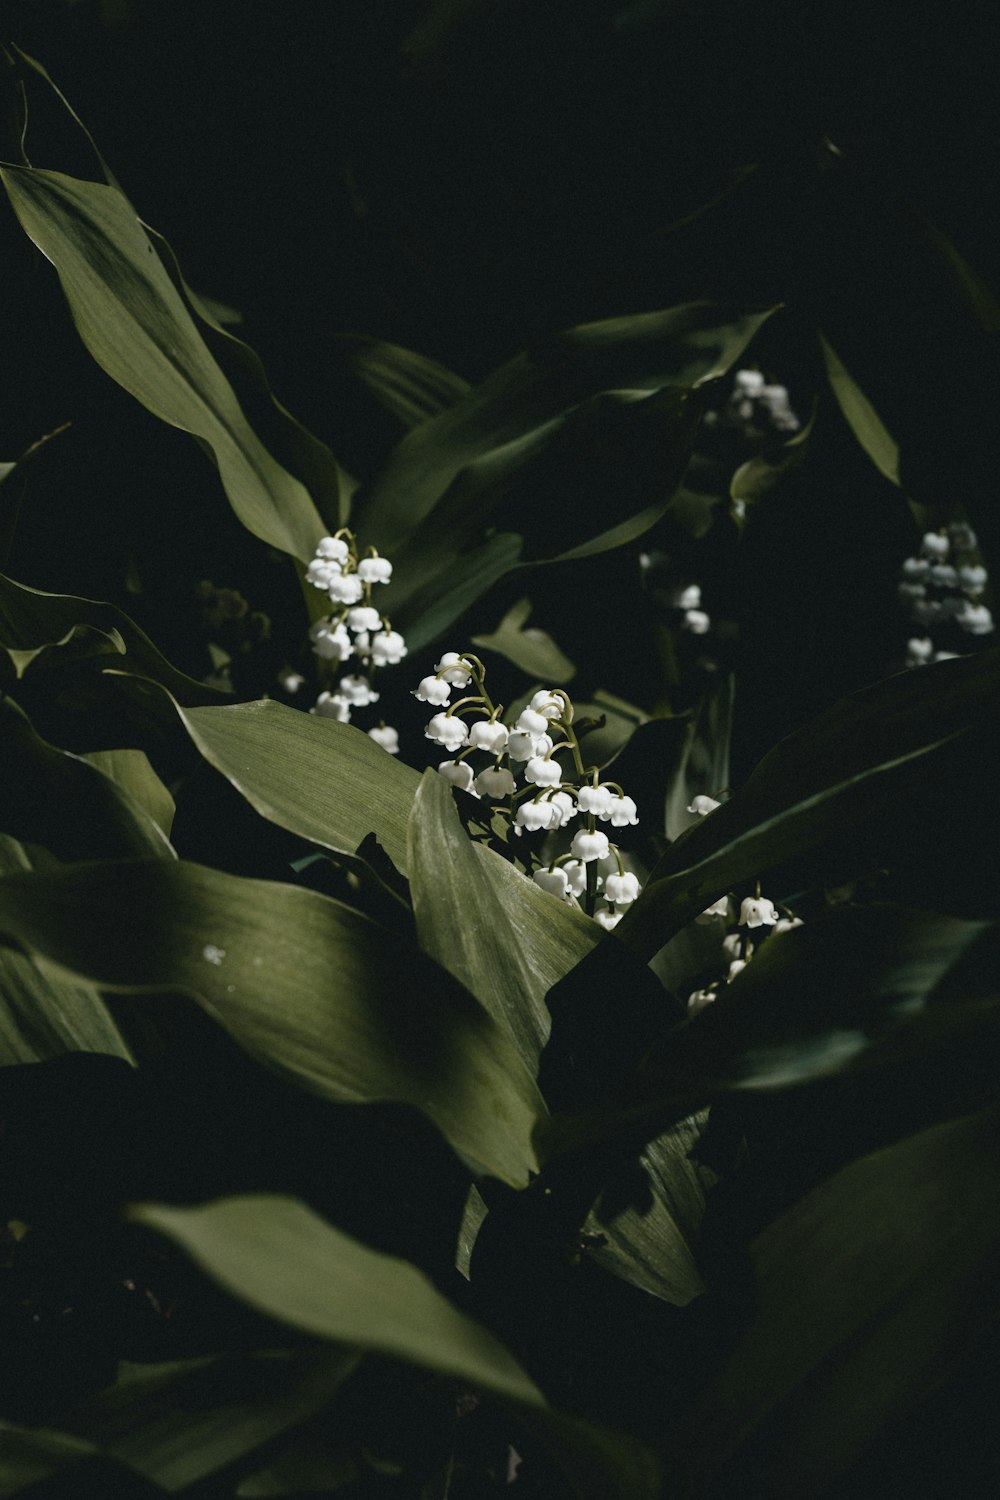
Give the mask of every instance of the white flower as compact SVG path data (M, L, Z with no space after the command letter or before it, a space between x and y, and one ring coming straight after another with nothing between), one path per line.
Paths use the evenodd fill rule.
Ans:
M629 904L637 899L640 888L637 876L631 872L606 876L604 891L607 900L616 905L622 905Z
M902 566L903 577L911 581L922 581L927 578L931 565L929 559L912 557L905 560Z
M562 779L562 769L556 761L540 756L534 756L527 761L524 770L525 779L533 784L544 787L551 787L558 786Z
M315 715L333 718L339 722L346 723L350 721L351 705L347 699L340 695L322 691L310 712Z
M443 679L432 676L427 676L421 680L416 689L412 691L412 695L420 701L427 702L437 705L445 705L450 701L451 685Z
M994 627L991 612L987 606L967 604L955 617L960 627L975 636L985 635L993 631Z
M742 901L739 919L739 924L754 928L764 925L773 926L779 919L778 913L771 901L766 898L746 898Z
M765 387L765 380L762 372L750 369L737 371L734 377L734 389L742 395L754 398L759 397Z
M687 808L688 813L704 816L717 809L721 804L716 800L708 796L699 794L693 798L692 802Z
M355 707L363 707L378 701L380 695L373 691L367 678L355 675L343 677L337 685L337 692L343 696Z
M742 950L742 939L739 934L735 933L726 936L723 941L722 945L723 953L730 961L740 957Z
M944 660L959 659L959 653L947 651L938 651L934 653L933 660L935 662Z
M558 791L545 799L551 811L550 822L549 826L553 829L564 827L575 816L577 809L572 797L567 791Z
M495 720L483 719L475 721L468 726L468 740L471 745L492 755L499 755L505 750L508 738L508 731L505 725Z
M514 831L518 836L525 830L530 831L547 830L551 825L551 810L548 804L542 801L526 801L519 806L515 815L514 826Z
M681 624L682 628L696 635L702 635L708 632L711 624L710 616L701 610L690 609L685 614Z
M278 673L277 681L280 687L289 694L295 694L306 682L306 678L295 670L287 667Z
M352 632L360 632L378 630L381 624L381 616L376 608L366 605L357 605L348 610L347 623Z
M927 558L942 561L949 555L949 542L947 537L937 533L929 532L922 538L922 555Z
M329 580L327 587L328 594L332 602L342 605L352 606L357 604L363 596L363 586L361 581L355 573L349 573L340 575L334 574Z
M515 730L510 732L507 744L507 751L511 760L525 761L537 755L545 756L553 749L553 741L547 733L536 734L523 730Z
M444 745L452 753L466 744L466 736L465 725L461 719L444 713L438 713L428 723L425 730L425 736L437 743Z
M533 875L534 882L547 891L560 898L564 898L568 892L569 884L564 868L556 866L551 868L542 868L535 871Z
M930 579L936 586L944 588L953 588L958 586L958 573L952 565L947 563L937 563L930 568Z
M907 655L906 660L908 666L918 666L927 662L931 659L934 650L933 643L930 638L911 638L907 643Z
M606 816L614 827L621 827L638 824L637 809L634 799L626 795L616 795L611 800L609 812Z
M474 783L476 791L482 796L494 798L501 798L513 794L516 788L514 778L508 769L495 767L486 769L477 775Z
M561 866L567 878L569 892L575 896L581 895L586 890L586 866L582 860L569 860Z
M974 551L978 545L976 535L967 522L959 522L951 525L949 529L951 540L956 552L965 553Z
M701 989L693 992L689 995L687 1003L688 1012L695 1013L714 1001L716 996L713 991L706 989Z
M585 785L580 787L577 793L577 799L580 810L587 813L592 813L603 819L610 816L613 795L609 787L601 785Z
M786 932L803 925L803 919L796 916L788 918L782 917L774 926L774 934Z
M549 721L560 718L565 706L564 701L550 690L543 689L535 693L530 701L529 708Z
M465 791L471 791L473 784L473 769L466 761L446 760L438 764L437 771L452 784Z
M397 729L385 725L381 725L368 730L368 736L390 754L399 754L399 738Z
M962 588L973 594L979 593L986 586L988 575L985 567L978 565L963 565L958 570L958 575Z
M305 577L310 584L322 589L327 589L332 578L337 575L339 571L336 564L319 559L315 559L308 564Z
M602 831L589 832L582 830L577 832L572 841L571 848L572 855L586 863L604 858L609 852L609 842L607 836Z
M676 591L671 601L674 607L684 610L698 610L701 605L702 592L700 586L696 584L692 584Z
M535 735L539 735L546 732L548 728L549 720L542 714L530 708L526 708L520 715L516 723L516 730L525 732Z
M392 572L392 565L387 559L380 557L365 557L358 562L357 572L359 579L364 583L387 583L391 580Z
M731 982L740 973L746 968L747 964L746 960L737 959L730 963L727 975L727 982Z
M442 658L435 664L435 672L440 673L443 680L453 686L462 689L466 687L472 678L469 670L461 661L459 653L450 651L443 654Z
M607 931L613 930L621 919L622 913L613 911L603 902L597 905L594 912L594 919Z
M329 536L322 537L316 548L316 557L335 563L341 563L346 562L349 556L349 547L344 538Z
M376 665L382 666L398 664L407 653L404 638L400 633L394 630L384 630L375 634L371 639L371 653Z
M342 663L352 655L353 645L349 634L342 624L332 625L329 620L316 622L310 629L314 652L322 659Z
M923 599L926 595L926 586L922 583L912 583L903 581L897 585L897 591L900 598L912 600Z
M710 923L717 917L728 918L729 908L729 895L724 895L709 907L694 918L695 922L701 925L706 925Z

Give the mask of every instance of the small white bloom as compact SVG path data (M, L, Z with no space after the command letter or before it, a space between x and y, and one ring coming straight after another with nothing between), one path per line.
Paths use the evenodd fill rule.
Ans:
M533 784L544 787L554 787L559 785L562 779L562 769L556 761L539 756L534 756L527 761L524 770L525 779Z
M949 541L947 537L935 532L928 532L922 539L922 553L925 558L941 561L947 558L950 547Z
M715 995L713 991L708 989L701 989L693 992L688 996L687 1008L690 1013L696 1013L715 1000Z
M992 632L994 628L992 614L987 606L967 604L955 617L960 627L969 633L976 636L984 635Z
M958 575L962 588L971 593L976 594L984 589L988 580L988 575L985 567L978 565L963 565L958 570Z
M937 563L930 568L930 579L936 586L944 588L953 588L958 586L958 573L952 565L947 563Z
M703 635L709 631L711 623L710 616L706 613L697 609L690 609L685 614L681 623L682 628L695 635Z
M349 547L344 538L329 536L322 537L316 548L316 557L335 563L341 563L346 562L349 556Z
M392 564L387 559L380 557L365 557L358 562L357 573L360 580L365 583L387 583L391 580L392 572Z
M626 795L616 795L612 798L607 816L614 827L621 827L638 824L637 809L634 799Z
M613 795L610 788L603 785L585 785L580 787L577 793L577 800L581 812L592 813L603 819L610 816Z
M934 649L932 639L925 637L910 639L907 643L907 655L906 660L908 666L918 666L927 662L932 658Z
M952 524L949 528L949 532L953 546L958 553L968 553L974 551L978 544L976 535L970 526L965 521Z
M740 957L742 950L742 939L739 934L734 933L726 936L723 941L722 945L723 953L730 961Z
M524 830L531 831L547 830L551 825L551 810L547 803L540 801L525 801L519 806L515 815L514 826L514 832L519 836Z
M363 588L361 580L353 573L346 574L335 574L328 580L327 591L331 601L340 605L352 606L357 604L363 596Z
M452 784L465 791L471 791L473 784L473 769L466 761L446 760L438 764L436 771Z
M277 680L280 687L289 694L295 694L306 682L306 678L300 673L290 668L284 668L278 675Z
M912 557L905 560L902 566L903 577L911 581L922 581L926 579L929 573L931 565L929 559Z
M577 809L572 796L567 791L559 791L552 794L546 800L551 811L550 826L553 829L564 827L576 815Z
M515 726L516 730L535 735L539 735L547 731L549 722L545 716L531 708L526 708L520 715Z
M773 926L779 919L779 915L772 902L766 898L746 898L742 901L739 919L739 924L754 928L764 925Z
M786 932L803 925L803 919L796 916L788 918L786 917L781 918L774 926L774 934Z
M747 369L736 372L734 378L734 389L742 395L754 398L759 397L765 388L765 380L762 372Z
M378 630L381 624L381 617L377 609L371 606L363 605L357 605L348 610L347 623L352 632L361 632Z
M721 805L717 800L705 795L699 794L693 798L692 802L687 808L688 813L704 816L715 810Z
M510 759L517 761L526 761L537 755L545 756L553 749L553 741L547 733L536 734L523 730L515 730L510 732L507 744L507 751Z
M493 767L480 772L475 778L475 789L480 796L486 796L492 798L502 798L513 794L516 789L514 778L508 769Z
M444 713L438 713L428 723L425 730L425 736L435 742L443 745L452 753L466 744L465 725L461 719Z
M339 722L346 723L350 721L351 705L349 701L341 695L328 692L322 692L310 712L315 715L333 718Z
M412 691L412 695L420 701L427 702L437 705L445 705L450 701L451 685L443 679L432 676L427 676L420 681L417 688Z
M936 662L944 660L959 659L959 653L947 651L938 651L934 653L933 661Z
M550 690L542 689L534 694L529 705L530 709L549 721L560 718L565 708L564 701Z
M342 663L352 655L353 645L349 634L342 624L333 625L328 621L319 621L310 630L314 652L322 659Z
M332 578L338 574L339 570L336 564L319 559L315 559L308 564L305 577L310 584L322 589L327 589Z
M731 982L740 973L748 966L745 960L737 959L730 963L727 975L727 982Z
M581 895L586 890L586 866L582 860L569 860L561 866L567 878L569 892L575 896Z
M508 737L508 731L505 725L495 720L482 719L472 722L468 728L468 740L471 745L492 755L500 755L506 748Z
M382 666L398 664L408 653L403 636L395 630L383 630L373 635L371 639L371 654L376 665Z
M385 725L381 725L368 730L368 736L390 754L399 754L399 738L397 729Z
M897 586L897 591L900 599L913 601L914 600L926 598L926 587L923 583L902 581Z
M729 895L724 895L701 913L694 918L695 922L701 925L706 925L712 922L717 916L727 920L729 912Z
M693 584L676 591L671 601L676 608L687 611L700 609L702 596L700 585Z
M609 842L607 836L599 830L592 833L580 829L575 835L571 844L571 854L585 863L604 858L609 852Z
M564 898L568 892L569 884L567 876L563 867L556 866L551 868L542 868L535 871L533 875L534 882L547 891L560 898Z
M469 670L461 661L460 653L450 651L443 654L442 658L435 664L435 672L440 673L443 680L451 685L463 690L471 680L471 674Z
M367 678L356 675L344 676L337 685L337 692L348 700L354 707L364 707L378 701L380 695L373 691Z
M604 902L597 904L594 913L594 919L607 931L613 930L621 919L622 913L611 910Z
M637 899L640 889L638 878L633 872L626 872L622 874L608 875L605 881L605 895L608 901L617 905L629 904Z

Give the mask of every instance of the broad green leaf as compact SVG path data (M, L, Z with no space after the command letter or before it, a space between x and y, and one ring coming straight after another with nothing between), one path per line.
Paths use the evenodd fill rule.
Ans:
M427 770L418 789L408 825L408 867L418 937L421 947L474 993L497 1022L508 1031L532 1071L548 1033L549 1018L543 1001L548 990L591 949L602 934L596 924L545 892L496 853L472 842L462 825L450 785L435 771Z
M276 1195L247 1195L187 1209L151 1204L133 1206L130 1217L172 1238L223 1288L271 1318L310 1334L360 1348L375 1350L466 1381L497 1394L530 1405L544 1405L544 1398L507 1350L485 1329L461 1313L410 1263L368 1248L328 1223L299 1200Z
M731 673L718 684L705 692L688 724L678 763L669 780L665 803L665 833L672 840L691 827L698 817L686 811L696 795L715 795L729 785L729 754L735 684Z
M18 676L43 664L47 656L53 664L71 650L76 654L122 657L115 665L162 683L180 702L209 704L227 701L221 694L172 667L154 645L123 611L108 603L66 595L52 594L28 587L0 574L0 645L15 664Z
M0 698L0 726L4 755L4 773L0 778L0 829L20 839L42 844L61 860L148 856L173 857L173 850L161 826L111 778L84 759L51 746L37 734L26 715L10 697Z
M773 461L759 454L742 464L736 471L730 483L730 497L734 502L753 503L760 500L772 490L791 472L798 468L806 459L815 419L815 412L804 428L783 445L777 456Z
M918 1408L982 1346L984 1325L996 1316L995 1269L1000 1248L1000 1156L997 1107L938 1125L855 1162L818 1187L767 1228L751 1245L754 1284L753 1317L730 1356L691 1414L676 1462L677 1493L801 1496L825 1492L893 1421ZM957 1474L959 1490L972 1494Z
M184 862L151 860L85 864L0 881L0 928L23 948L111 991L181 990L193 995L245 1050L312 1093L345 1103L386 1100L409 1104L427 1115L471 1168L522 1186L537 1165L529 1136L544 1107L527 1069L499 1025L442 969L390 933L346 906L300 887L241 878Z
M131 1063L131 1054L96 987L84 981L71 978L10 947L0 945L0 1066L39 1062L66 1052L91 1052L119 1056ZM6 835L0 835L0 877L33 870L32 862L24 848Z
M133 209L116 187L78 180L63 174L12 165L0 168L0 177L24 231L55 266L80 336L97 363L156 417L197 437L217 463L225 492L238 518L254 535L303 562L310 557L325 527L305 487L272 457L248 423L230 383L213 356Z
M858 440L879 471L896 486L900 485L899 447L885 427L875 409L848 372L824 335L820 333L819 338L829 380L835 396L843 414Z
M409 428L437 415L469 392L471 384L433 359L387 341L363 336L355 336L340 340L351 368L385 408Z
M866 832L865 858L872 860L870 842L879 820L893 810L900 795L915 796L939 757L944 768L950 745L974 730L983 734L995 716L1000 692L1000 651L995 650L886 678L837 703L768 752L738 793L676 840L654 869L640 898L616 929L616 935L648 960L684 924L740 882L755 879L790 861L814 860L817 851L856 828ZM888 860L890 849L875 856ZM799 879L806 872L796 864Z
M162 831L165 837L169 837L176 808L173 797L153 769L145 752L128 748L88 752L82 757L115 783L133 804L145 812Z
M239 1355L220 1360L202 1359L164 1365L121 1364L117 1383L83 1403L66 1422L70 1431L98 1447L104 1454L174 1494L219 1472L322 1409L356 1367L361 1355L351 1348L291 1353Z
M85 1485L93 1481L114 1482L115 1478L127 1480L127 1474L116 1475L93 1470L92 1461L98 1458L97 1450L90 1444L66 1434L43 1428L26 1428L4 1422L0 1450L0 1497L4 1500L31 1489L44 1485L66 1471L73 1471L74 1480ZM129 1500L137 1492L126 1487L120 1492Z
M443 412L418 426L403 438L369 492L358 521L364 534L390 552L430 513L460 470L505 444L522 439L589 398L606 391L653 392L667 386L692 387L725 372L774 310L741 312L703 302L657 312L611 319L566 330L515 357Z
M180 720L203 757L227 778L261 816L294 833L332 850L353 853L368 834L373 833L398 869L407 873L406 822L419 782L419 774L386 753L356 727L298 711L269 699L217 708L184 708L175 703Z
M533 610L529 599L525 598L520 600L506 613L494 632L472 637L472 644L479 648L494 651L517 666L530 677L557 685L562 685L570 681L575 674L575 666L546 631L526 625Z

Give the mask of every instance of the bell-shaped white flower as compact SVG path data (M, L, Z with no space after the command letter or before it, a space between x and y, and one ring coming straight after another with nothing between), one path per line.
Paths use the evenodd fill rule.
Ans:
M780 918L774 926L773 930L775 934L783 933L794 929L803 925L803 919L797 916Z
M773 926L779 919L779 915L772 902L766 898L757 897L744 899L741 904L739 924L752 928L756 928L764 925Z
M592 813L603 819L610 816L613 797L611 789L603 785L594 786L588 784L580 787L577 793L577 800L581 812Z
M675 607L685 611L701 609L702 593L700 586L696 584L691 584L676 591L670 601Z
M533 879L541 888L560 898L564 898L568 894L569 884L564 868L559 866L540 868L534 872Z
M637 809L634 799L624 794L612 796L608 813L600 816L606 817L614 827L621 827L638 824Z
M384 630L376 633L371 637L371 655L376 665L381 666L398 664L408 653L403 636L395 630Z
M442 713L438 713L428 723L425 730L425 736L435 742L443 745L452 753L466 744L466 733L463 721L457 717Z
M571 844L571 854L585 863L604 858L609 852L609 842L606 834L601 831L589 832L582 829L575 834Z
M548 728L549 720L542 714L531 708L525 708L516 722L516 730L535 735L545 734Z
M702 794L695 796L687 808L688 813L704 816L717 809L721 805L717 800Z
M747 966L746 960L736 959L730 963L727 975L727 982L732 982Z
M357 605L349 609L347 617L347 624L353 632L377 631L381 624L381 617L378 610L368 605Z
M512 761L526 761L535 756L545 756L553 749L553 741L547 733L532 733L528 731L515 729L508 734L507 753Z
M351 704L344 696L326 691L320 694L310 712L315 715L333 718L339 722L346 723L350 721L351 711Z
M962 629L975 636L985 635L991 633L994 627L991 611L985 605L974 605L967 602L961 612L956 615L956 621Z
M368 736L390 754L399 754L399 740L398 731L394 728L383 724L368 730Z
M294 695L306 682L306 677L291 668L287 667L278 673L277 680L280 687L290 695Z
M347 542L341 537L328 536L322 538L315 549L317 558L340 564L346 562L349 556L349 547Z
M317 558L312 560L306 568L306 580L311 584L320 589L327 589L332 578L339 575L339 567L334 563Z
M443 679L432 676L427 676L420 681L417 688L412 691L412 695L420 701L427 702L437 705L444 705L450 703L451 685Z
M695 923L702 925L707 925L719 917L727 920L729 911L729 898L727 894L719 898L709 907L695 917Z
M516 784L510 771L505 768L494 767L481 771L475 778L474 787L479 795L496 799L506 797L513 794L516 789Z
M561 697L554 694L552 690L543 689L536 692L530 701L529 708L534 712L539 714L547 721L559 719L565 708L565 704Z
M605 881L604 892L608 901L617 905L629 904L635 901L639 895L640 887L637 876L631 872L619 874L608 875Z
M927 591L925 584L902 581L897 586L897 592L900 599L904 601L913 601L925 598Z
M947 651L935 651L933 658L933 662L955 659L959 659L959 653Z
M976 535L967 522L956 522L949 527L949 533L952 545L957 553L966 553L973 552L978 544Z
M913 667L922 665L931 660L934 652L933 641L929 638L913 638L907 641L906 665Z
M470 791L473 787L474 774L471 766L465 761L446 760L438 764L437 771L453 785L465 791Z
M731 961L741 956L743 940L739 934L735 933L726 936L723 940L722 946L723 954Z
M554 787L559 785L562 779L562 770L557 761L541 756L534 756L527 761L524 768L524 775L526 780L536 785L544 787Z
M687 1008L690 1014L696 1013L715 1000L715 993L708 989L699 989L690 994L687 1001Z
M522 801L516 812L514 822L514 833L519 836L524 830L530 832L550 829L551 823L551 810L545 801Z
M342 624L333 625L328 621L320 621L313 625L310 630L314 652L322 659L340 663L344 662L352 655L353 645L350 635Z
M971 594L977 594L984 589L988 580L988 574L986 568L980 565L965 564L958 569L958 577L962 588Z
M681 623L682 628L695 635L704 635L709 631L711 623L710 616L701 610L691 609L685 613Z
M587 868L583 861L576 859L567 861L561 866L566 876L570 894L577 897L586 890Z
M435 666L435 672L441 674L442 680L459 689L464 689L471 680L471 671L463 664L459 653L452 651L444 653Z
M930 571L931 564L928 558L911 557L906 559L902 565L902 574L904 578L912 582L921 582L926 580Z
M594 912L594 919L607 931L613 930L621 919L622 913L614 911L603 902L598 902Z
M468 725L468 740L471 745L492 755L500 755L506 748L508 737L507 727L499 721L486 719L474 721Z
M950 546L949 539L945 536L934 532L930 532L924 535L921 548L923 556L931 560L942 561L948 557Z
M367 678L358 675L344 676L337 685L337 692L346 698L355 707L362 707L367 706L378 701L380 695L373 691L370 683Z
M953 588L958 586L958 572L950 563L936 563L930 567L930 580L937 586L943 588Z
M545 799L550 810L550 828L555 829L566 826L576 814L577 808L572 796L564 790L554 793Z
M345 574L334 574L330 579L327 586L327 591L331 601L342 606L352 606L357 604L363 596L363 584L356 574L352 573Z
M365 557L360 560L357 567L357 573L360 580L365 583L389 583L392 576L392 564L384 557Z
M734 374L734 389L739 394L753 399L759 397L765 387L765 378L760 371L747 369L738 371Z

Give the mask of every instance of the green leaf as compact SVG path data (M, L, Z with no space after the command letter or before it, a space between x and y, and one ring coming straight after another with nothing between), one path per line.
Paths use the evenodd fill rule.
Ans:
M358 522L365 534L390 553L429 514L461 470L503 445L520 440L591 397L606 391L651 392L667 386L692 387L725 372L775 309L743 313L703 302L652 313L611 319L566 330L509 361L445 411L410 431L397 447L370 490Z
M61 860L146 856L173 857L174 852L161 826L114 781L86 760L51 746L37 734L27 717L11 698L3 696L0 700L0 727L5 753L5 773L0 779L0 828L14 837L43 845Z
M602 935L596 924L544 891L495 852L472 842L461 823L451 787L436 771L427 770L417 792L408 826L408 865L419 945L464 984L511 1036L532 1072L549 1030L549 1020L544 995L592 948Z
M248 423L230 383L213 356L133 209L117 188L29 167L0 167L0 177L24 231L55 266L80 336L97 363L156 417L197 437L217 463L225 492L238 518L255 536L303 561L310 557L325 527L305 487L272 457Z
M984 1326L996 1315L995 1268L1000 1247L1000 1116L995 1107L933 1127L852 1164L818 1187L766 1229L751 1245L754 1279L753 1318L730 1357L688 1418L675 1470L679 1495L746 1493L791 1496L824 1493L896 1419L918 1408L982 1346Z
M353 371L388 411L410 428L438 414L467 394L471 388L468 382L434 360L393 343L366 336L351 336L340 341Z
M729 785L729 757L735 684L733 674L727 674L718 684L705 692L687 725L685 736L676 767L668 780L665 804L665 832L672 841L692 826L694 816L686 811L697 794L713 795Z
M29 951L111 990L181 990L193 995L245 1050L312 1093L343 1102L396 1101L425 1113L475 1172L487 1172L520 1187L538 1166L529 1137L544 1107L526 1067L500 1027L447 973L390 933L348 907L301 887L244 879L179 861L100 862L0 881L0 929Z
M187 1209L151 1204L133 1206L129 1216L176 1241L213 1280L263 1314L309 1334L360 1348L375 1350L463 1380L502 1396L531 1405L544 1405L544 1397L506 1349L485 1329L461 1313L412 1264L369 1248L332 1226L300 1201L279 1195L247 1195Z
M472 637L472 644L479 648L494 651L518 667L529 676L556 685L563 685L571 680L577 669L547 632L526 625L533 609L530 600L525 598L520 600L506 613L494 632Z
M155 772L144 751L126 748L88 752L82 758L94 766L113 782L132 804L142 810L161 830L165 837L169 837L176 808L173 797Z
M648 960L682 926L732 887L792 863L799 890L810 880L825 879L821 850L857 829L866 835L854 851L868 870L893 853L875 844L879 820L892 814L901 795L926 794L923 784L938 761L947 774L950 746L974 731L985 735L1000 698L1000 651L995 650L886 678L837 703L769 751L737 794L678 838L655 867L641 896L616 929L616 935Z
M730 497L734 502L757 503L782 482L786 476L801 466L808 455L810 439L815 422L815 411L806 426L792 438L783 444L776 458L772 461L759 454L742 464L736 471L730 483Z
M406 823L419 782L419 774L386 753L357 727L307 714L268 699L216 708L185 708L174 704L183 725L203 757L223 774L262 817L300 836L339 852L353 853L368 834L373 833L398 869L407 872Z
M858 440L879 471L896 486L900 484L899 447L887 430L872 405L848 372L824 335L820 333L819 338L828 376L832 389L843 414Z

